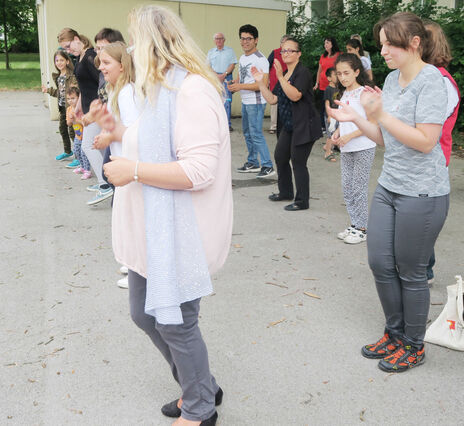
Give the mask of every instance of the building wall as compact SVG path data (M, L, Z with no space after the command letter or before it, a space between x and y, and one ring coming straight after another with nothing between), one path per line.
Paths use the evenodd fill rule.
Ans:
M205 53L214 46L213 33L222 32L226 35L226 44L234 49L238 59L242 53L239 41L238 30L241 25L249 23L255 25L260 33L258 48L267 56L274 48L278 47L281 35L285 33L286 27L286 11L289 2L271 0L264 2L259 0L237 1L224 1L222 5L210 3L221 3L217 1L195 3L190 0L185 2L179 1L152 1L151 3L169 8L180 15L193 37ZM52 83L51 74L55 69L53 62L53 54L57 48L57 34L64 27L70 27L93 40L94 35L103 27L109 27L120 29L127 41L127 17L130 10L134 7L140 5L140 0L81 0L76 8L76 3L68 0L42 0L37 8L38 16L41 70L43 84ZM52 119L58 118L56 100L45 95L48 99ZM237 93L233 98L233 114L240 114L240 97ZM267 4L275 5L274 9L263 8ZM250 6L256 3L254 7L243 7L244 4Z

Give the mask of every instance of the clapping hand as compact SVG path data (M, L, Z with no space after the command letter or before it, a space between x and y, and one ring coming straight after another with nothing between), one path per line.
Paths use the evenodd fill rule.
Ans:
M342 108L337 109L328 107L328 115L333 118L340 122L355 121L360 115L351 107L347 104L343 103L338 100L333 101Z
M229 91L233 93L239 91L240 89L240 84L235 80L231 80L227 82Z
M273 66L276 72L276 75L279 80L283 75L283 71L281 63L276 59L274 59L274 61Z
M108 132L112 132L115 128L116 124L116 121L112 114L108 110L106 104L100 103L99 108L95 108L94 113L95 120L101 128Z
M255 81L258 83L262 82L264 78L264 73L262 72L263 71L258 69L254 66L252 66L250 71Z
M108 146L109 146L112 141L112 134L106 130L102 130L102 132L96 136L95 135L93 146L94 149L98 149L100 150L104 149Z
M368 117L373 119L378 120L383 112L382 97L382 90L376 86L373 88L366 86L362 92L360 100L363 107Z

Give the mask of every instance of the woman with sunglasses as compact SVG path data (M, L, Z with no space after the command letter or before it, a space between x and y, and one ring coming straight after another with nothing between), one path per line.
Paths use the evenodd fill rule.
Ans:
M295 211L309 209L310 180L307 161L315 140L322 136L319 117L314 106L314 100L311 75L308 69L299 62L301 54L299 44L294 38L288 38L282 46L281 54L284 62L287 66L287 72L283 72L280 62L275 59L274 66L278 81L272 92L267 88L263 72L255 68L251 69L254 79L259 83L259 88L263 96L269 104L278 104L277 132L278 140L274 153L278 176L278 185L279 193L270 195L269 200L274 201L290 200L294 202L284 207L288 211ZM294 192L290 159L292 163L296 189L296 194Z

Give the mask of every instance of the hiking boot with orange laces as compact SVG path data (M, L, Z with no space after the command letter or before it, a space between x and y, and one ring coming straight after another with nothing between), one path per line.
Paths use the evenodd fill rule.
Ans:
M388 333L385 333L383 337L376 342L376 343L363 346L361 352L364 357L372 359L381 359L393 353L402 343L399 339L394 338L390 337Z
M425 361L425 350L423 345L419 350L409 345L399 346L395 352L381 360L378 365L381 370L391 373L398 372L402 372L417 366L421 364Z

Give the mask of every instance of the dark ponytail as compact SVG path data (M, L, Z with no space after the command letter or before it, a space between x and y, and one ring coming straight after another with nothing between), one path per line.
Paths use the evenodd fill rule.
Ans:
M360 71L356 79L357 83L363 86L367 86L374 87L373 82L369 78L363 67L362 63L360 59L357 55L349 53L341 53L337 58L335 62L335 68L338 63L348 63L350 67L354 71ZM338 80L339 97L340 99L346 88Z
M351 39L345 44L355 49L359 49L359 54L360 56L364 56L364 51L362 45L362 44L359 40L355 39Z

